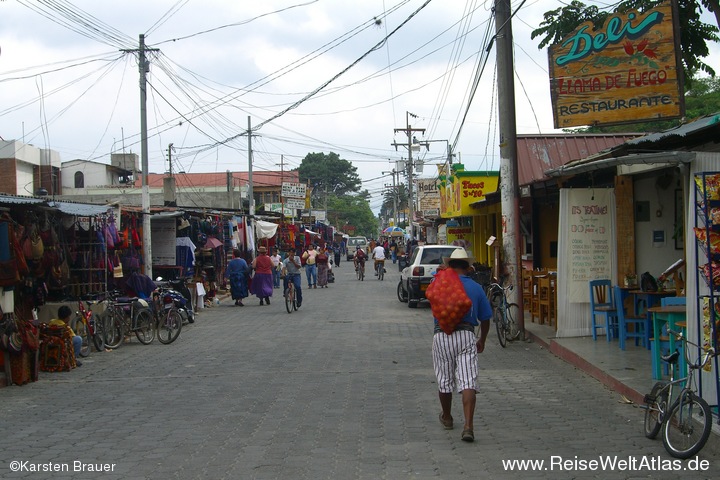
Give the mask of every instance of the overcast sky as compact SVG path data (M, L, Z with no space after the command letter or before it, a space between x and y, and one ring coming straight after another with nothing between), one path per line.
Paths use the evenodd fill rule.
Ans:
M137 58L120 50L138 48L138 35L145 32L147 45L160 51L152 54L148 93L149 157L151 173L167 171L167 144L176 146L174 170L200 172L248 169L246 135L214 146L245 131L248 114L254 127L279 113L349 67L419 9L426 0L190 0L60 1L0 0L0 136L58 150L63 160L88 159L109 163L109 152L139 151L139 98ZM296 167L308 152L336 152L356 165L365 187L374 195L371 207L377 212L382 186L392 181L381 173L392 169L390 162L407 154L389 145L407 140L392 130L404 126L407 110L418 116L411 121L413 128L427 128L424 139L455 141L468 100L467 93L485 45L492 0L433 0L384 43L310 99L254 132L255 170L277 170L283 153L288 168ZM529 32L538 26L545 11L562 6L561 0L527 0L513 20L517 77L515 82L518 133L553 133L546 50L539 51ZM493 48L456 147L467 170L498 169L494 81L495 53ZM98 29L84 29L43 4L63 4ZM438 141L424 157L428 163L440 162L446 147ZM718 48L714 46L708 62L717 65ZM437 170L430 164L422 176L431 176ZM514 9L523 2L513 0Z

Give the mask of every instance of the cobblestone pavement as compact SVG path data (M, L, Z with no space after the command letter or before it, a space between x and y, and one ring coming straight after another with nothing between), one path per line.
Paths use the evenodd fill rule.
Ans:
M642 411L620 403L618 395L532 343L515 343L501 350L492 330L486 351L480 356L481 387L475 421L476 443L461 442L462 411L458 401L453 406L456 430L444 431L438 420L439 407L429 351L432 333L430 311L425 305L414 311L396 299L397 269L391 265L382 283L371 276L361 283L353 277L350 264L344 262L336 270L337 282L326 289L307 290L303 279L305 302L299 311L288 316L276 289L271 306L259 306L257 299L248 299L243 309L226 303L203 312L195 325L186 326L175 344L142 346L135 340L111 353L92 353L82 367L67 373L41 374L41 381L27 386L0 389L0 478L256 478L260 479L549 478L678 478L678 472L589 470L549 470L552 455L573 462L591 460L607 455L647 462L670 461L660 440L647 440L642 433ZM520 473L503 471L502 460L544 459L547 470ZM699 457L710 462L709 472L682 472L682 478L718 478L718 455L708 446ZM27 461L25 467L67 464L68 472L11 472L12 461ZM112 472L83 474L73 471L77 463L114 465Z

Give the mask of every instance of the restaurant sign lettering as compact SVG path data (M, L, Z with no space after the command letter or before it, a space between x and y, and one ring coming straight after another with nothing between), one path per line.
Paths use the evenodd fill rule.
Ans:
M675 33L673 9L669 1L645 12L631 11L610 15L604 25L597 26L590 22L583 23L560 42L550 47L549 54L551 91L555 129L584 125L614 124L681 117L684 113L682 74Z

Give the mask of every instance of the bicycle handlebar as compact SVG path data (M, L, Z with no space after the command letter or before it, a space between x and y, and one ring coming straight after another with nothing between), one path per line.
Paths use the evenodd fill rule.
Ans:
M668 333L674 336L680 341L698 348L702 350L705 353L699 358L699 362L696 364L690 360L687 347L684 350L684 355L688 365L692 368L703 368L710 360L710 359L718 355L718 354L713 347L709 347L701 346L690 341L680 332L667 328Z

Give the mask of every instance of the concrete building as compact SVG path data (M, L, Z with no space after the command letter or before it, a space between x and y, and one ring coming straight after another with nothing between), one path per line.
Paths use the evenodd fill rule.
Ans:
M61 162L59 153L50 149L43 149L15 140L0 141L0 171L4 174L0 175L0 192L16 195L33 195L44 189L50 195L57 195L61 193Z

